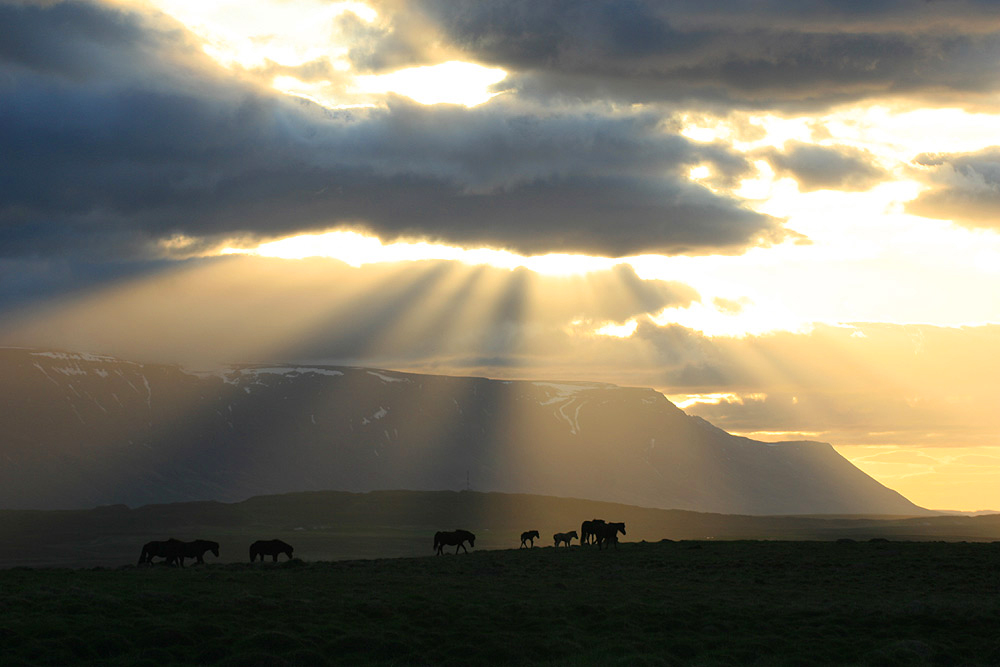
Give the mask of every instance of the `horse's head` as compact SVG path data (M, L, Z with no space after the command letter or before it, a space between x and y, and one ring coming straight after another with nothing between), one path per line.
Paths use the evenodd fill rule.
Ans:
M219 557L219 544L215 542L210 542L210 549L213 554L215 557Z
M567 534L572 538L579 539L579 537L576 531L574 530Z
M617 529L622 535L626 535L625 524L624 522L622 522L615 524L615 525Z
M472 532L467 532L466 535L468 540L471 547L474 547L475 540L475 536Z

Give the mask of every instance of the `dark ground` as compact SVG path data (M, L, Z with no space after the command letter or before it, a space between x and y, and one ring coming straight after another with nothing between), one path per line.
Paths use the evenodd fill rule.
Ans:
M214 564L183 568L125 566L118 569L0 569L0 637L3 665L70 664L117 665L529 664L714 665L1000 665L1000 544L951 542L666 541L622 544L616 552L589 548L473 551L469 554L330 562Z

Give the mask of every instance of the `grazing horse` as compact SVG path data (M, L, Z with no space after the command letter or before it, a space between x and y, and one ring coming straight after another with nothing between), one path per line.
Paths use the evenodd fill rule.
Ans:
M555 547L559 547L560 543L565 543L566 546L569 547L572 539L578 538L577 532L575 530L567 533L557 533L553 535Z
M273 562L277 562L279 554L285 553L290 561L293 556L293 547L277 538L272 540L262 540L256 541L250 546L249 551L250 561L254 562L258 554L262 563L265 555L269 555L273 557Z
M438 555L442 555L444 546L456 545L456 555L461 547L467 554L468 552L463 542L468 542L470 547L474 547L475 535L468 531L459 529L454 531L441 531L436 533L434 537L434 548Z
M139 566L145 563L153 564L153 557L164 558L166 564L173 565L177 563L181 557L184 547L184 543L173 538L163 541L150 541L143 546L138 562Z
M184 567L184 558L195 558L197 564L204 564L204 554L210 550L216 558L219 556L219 543L212 541L199 539L189 542L181 542L182 548L179 557L180 566Z
M579 537L581 545L596 542L596 535L599 527L607 524L603 519L594 519L590 521L584 521L581 525L580 537Z
M595 533L599 551L604 544L612 544L617 548L619 531L622 535L626 534L624 522L612 522L599 527Z
M530 544L530 547L533 547L533 540L540 537L538 530L530 530L522 533L520 537L521 541L521 545L520 548L525 548L526 542Z

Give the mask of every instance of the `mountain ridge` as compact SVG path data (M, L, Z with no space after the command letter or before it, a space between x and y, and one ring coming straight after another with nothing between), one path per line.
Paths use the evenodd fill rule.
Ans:
M6 379L0 390L0 454L8 463L0 471L0 507L53 509L124 503L130 505L208 499L233 502L255 495L330 489L359 492L391 488L422 490L463 489L576 497L650 507L741 514L922 514L927 512L858 470L825 442L762 443L729 434L702 419L688 416L655 390L602 383L508 380L430 375L348 366L281 364L245 364L198 372L167 364L144 364L101 355L19 348L0 349L0 371Z

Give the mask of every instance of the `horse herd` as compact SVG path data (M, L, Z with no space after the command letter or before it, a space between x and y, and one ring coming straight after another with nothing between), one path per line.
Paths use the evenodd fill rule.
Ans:
M204 563L204 554L210 551L215 557L219 557L219 543L202 539L186 542L171 538L163 541L152 541L143 545L138 564L153 564L153 558L163 558L165 564L183 567L185 558L193 558L198 563ZM607 522L599 518L582 522L579 534L575 530L565 533L554 533L553 538L555 548L563 544L569 548L573 539L578 539L581 545L596 544L599 550L607 546L618 546L618 534L625 535L625 524L621 522ZM280 554L285 554L290 561L293 556L293 547L278 539L257 541L250 545L249 552L250 561L254 563L258 556L262 562L265 556L271 556L276 563ZM465 544L474 547L475 535L467 530L439 531L434 535L434 550L441 555L445 546L455 546L456 555L460 548L468 554ZM521 548L531 548L540 535L536 529L521 533Z
M554 546L558 547L562 544L569 548L573 539L579 539L581 545L590 544L596 544L600 550L607 546L618 546L618 534L626 535L625 522L610 522L600 519L594 519L582 522L580 533L574 530L566 533L553 533ZM438 555L442 555L444 546L455 546L456 555L460 547L466 553L465 541L474 548L475 534L465 530L448 531L436 532L434 539L434 549ZM540 539L539 531L531 530L521 533L520 538L521 542L519 548L530 548L534 546L534 539Z
M153 564L153 558L164 558L167 565L178 565L183 568L185 558L195 558L197 563L204 563L204 554L211 551L215 557L219 557L219 544L213 541L201 539L187 542L171 538L163 541L152 541L145 544L142 549L138 564ZM255 541L249 548L250 561L254 562L259 555L261 562L266 554L272 556L274 563L278 560L278 554L285 554L289 560L293 558L293 547L279 539Z

